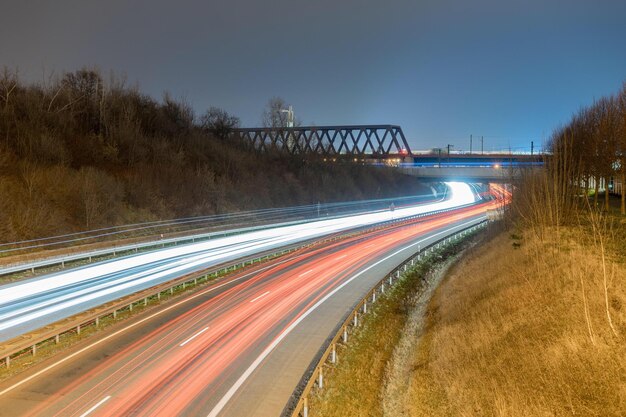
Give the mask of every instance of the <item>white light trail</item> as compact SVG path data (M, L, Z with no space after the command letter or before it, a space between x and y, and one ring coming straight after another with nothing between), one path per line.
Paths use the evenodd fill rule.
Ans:
M397 208L393 211L383 211L263 230L139 254L49 275L19 283L0 286L0 332L37 320L37 327L41 327L47 316L54 315L50 322L57 321L67 310L67 316L77 313L76 309L84 310L190 272L269 250L334 233L387 221L468 204L475 202L475 196L467 183L447 182L450 198L444 201L408 207Z

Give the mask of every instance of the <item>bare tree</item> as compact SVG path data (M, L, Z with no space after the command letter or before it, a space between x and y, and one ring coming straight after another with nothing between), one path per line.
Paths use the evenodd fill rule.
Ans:
M284 128L288 126L288 117L287 113L283 111L287 109L288 106L285 100L280 97L272 97L268 102L262 116L262 121L263 127L272 128Z
M240 120L238 117L231 115L224 110L216 107L211 107L200 117L200 128L204 131L208 132L221 139L225 139L233 129L237 128L240 124Z
M622 215L626 215L626 84L625 82L619 94L618 99L619 129L617 145L618 167L621 186L621 205L620 210Z

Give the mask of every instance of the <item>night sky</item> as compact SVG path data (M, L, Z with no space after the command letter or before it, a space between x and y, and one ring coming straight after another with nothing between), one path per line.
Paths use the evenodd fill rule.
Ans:
M236 0L220 1L3 1L0 10L0 66L18 67L23 80L41 82L45 75L87 66L126 75L128 83L159 99L166 89L175 97L187 99L199 113L209 106L219 106L240 117L244 126L259 126L264 105L271 96L280 96L292 105L302 124L400 124L415 150L450 144L467 151L470 134L485 136L485 149L529 147L531 139L538 145L561 123L566 122L573 112L597 98L617 91L626 79L626 1L474 1L460 0L394 1L282 0L269 2Z

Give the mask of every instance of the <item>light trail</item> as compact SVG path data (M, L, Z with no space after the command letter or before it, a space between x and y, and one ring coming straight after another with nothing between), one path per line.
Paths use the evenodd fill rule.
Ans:
M327 235L382 222L473 203L476 198L466 183L446 182L450 190L450 199L434 203L398 208L393 211L378 212L269 229L135 255L11 284L0 286L0 342L10 339L28 331L36 329L77 313L186 274L259 253Z

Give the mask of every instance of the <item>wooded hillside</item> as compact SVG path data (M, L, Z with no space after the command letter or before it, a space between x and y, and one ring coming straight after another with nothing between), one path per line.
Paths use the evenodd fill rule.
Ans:
M190 105L165 94L161 101L157 101L113 76L107 81L95 70L79 70L34 85L21 82L17 73L5 69L0 76L0 241L5 242L132 222L229 212L247 209L424 193L424 188L413 179L388 169L343 163L331 164L322 161L267 152L259 153L246 144L233 141L224 134L224 129L237 123L238 119L214 107L198 117Z

